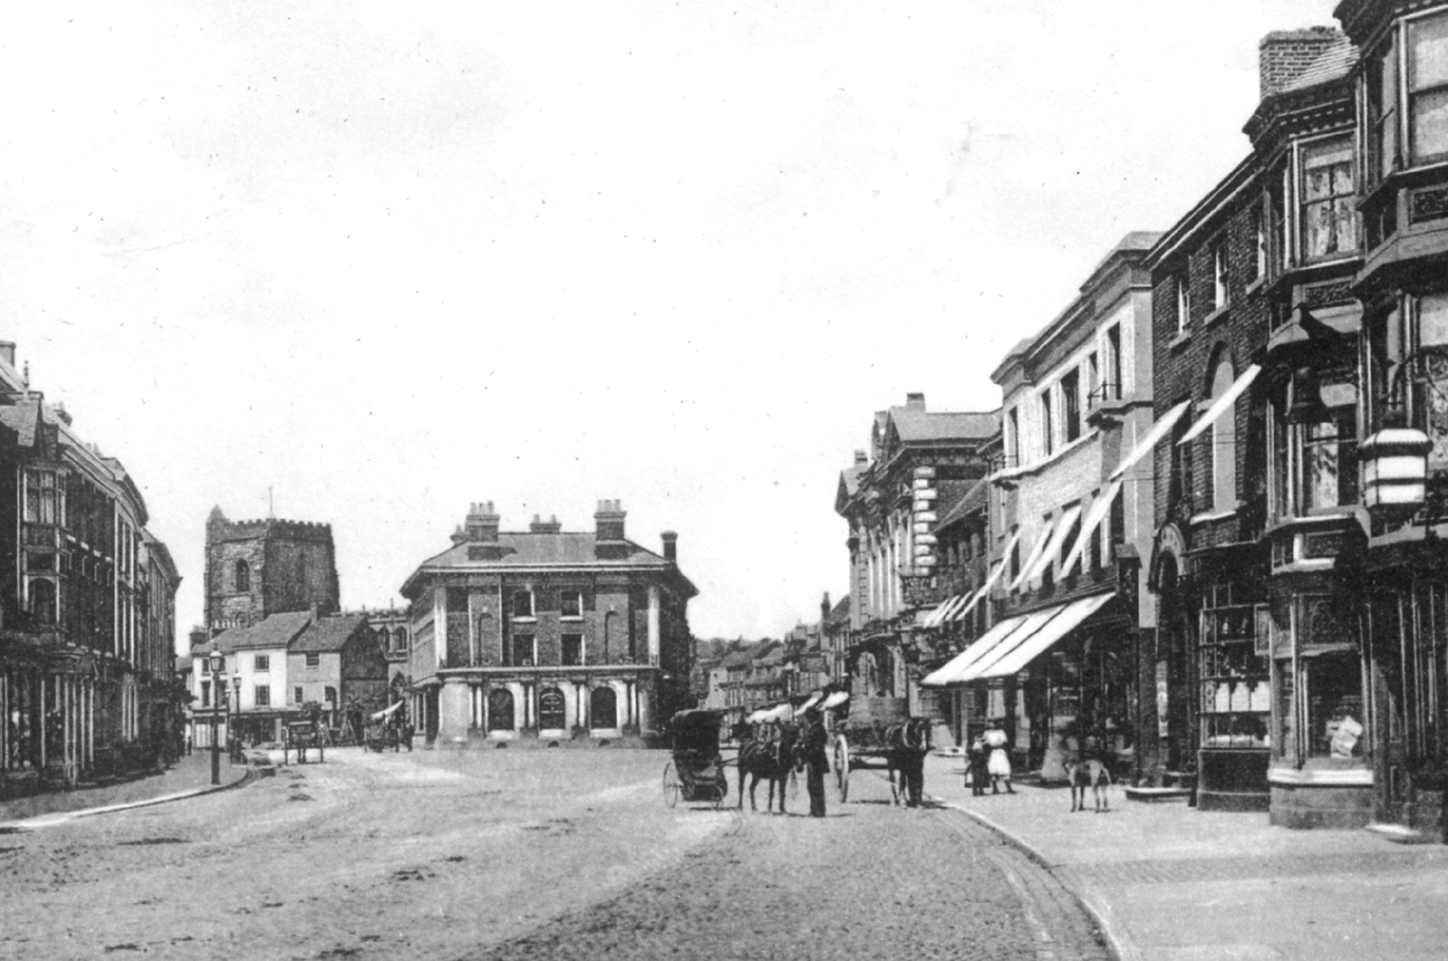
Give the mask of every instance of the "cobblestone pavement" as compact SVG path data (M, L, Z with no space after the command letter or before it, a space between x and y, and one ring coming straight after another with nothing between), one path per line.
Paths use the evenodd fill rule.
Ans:
M956 811L891 808L884 782L866 775L851 784L856 798L821 821L798 815L808 803L798 796L786 817L662 803L659 780L666 755L656 752L512 752L384 754L339 753L323 765L296 766L240 789L0 836L0 892L6 919L0 930L0 959L261 957L265 959L534 958L825 958L888 955L917 958L1106 959L1080 907L1050 875Z

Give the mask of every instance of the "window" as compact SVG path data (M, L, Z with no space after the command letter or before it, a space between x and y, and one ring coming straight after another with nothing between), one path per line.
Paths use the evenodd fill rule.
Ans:
M1214 310L1225 306L1228 302L1228 266L1226 246L1224 242L1220 242L1214 246L1212 254L1213 264L1213 299L1212 306Z
M1236 420L1235 405L1230 405L1204 435L1210 458L1211 470L1207 476L1209 488L1204 501L1212 506L1213 512L1224 513L1236 509ZM1211 394L1213 401L1223 396L1233 385L1234 375L1230 361L1224 356L1219 360L1213 375Z
M494 688L489 692L487 700L488 720L487 726L489 731L510 731L515 729L515 712L513 695L507 688Z
M324 689L324 702L330 705L335 705L337 702L337 691L335 687L331 686L326 686Z
M35 623L42 625L50 625L56 623L56 589L54 583L45 579L32 580L29 586L30 596L30 613Z
M1407 82L1410 155L1415 165L1448 157L1448 13L1409 21L1407 28Z
M200 682L200 695L201 707L211 707L211 689L212 685L210 681L204 680Z
M244 560L238 560L234 563L233 576L234 591L239 592L246 592L250 590L250 571L248 562Z
M1271 706L1270 673L1267 658L1261 655L1256 641L1259 621L1258 607L1250 604L1235 604L1204 610L1201 617L1200 669L1202 686L1201 715L1203 748L1266 747Z
M305 655L305 666L311 668L319 667L320 663L320 653L316 652L307 652Z
M567 666L578 666L584 664L583 634L562 634L561 639L561 645L562 665Z
M254 671L257 673L265 673L269 672L269 655L258 654L254 656Z
M304 690L302 686L294 686L294 703L301 704L304 700Z
M1006 447L1007 467L1013 467L1020 466L1019 445L1019 417L1017 408L1012 408L1007 415L1007 427L1005 441Z
M1169 504L1177 504L1188 500L1192 491L1190 445L1178 443L1189 426L1187 418L1180 418L1173 428L1171 442L1169 448Z
M1124 377L1122 369L1122 357L1121 330L1119 325L1114 325L1107 330L1105 383L1103 396L1110 399L1121 399L1124 388Z
M1303 147L1301 156L1300 215L1300 241L1303 262L1310 262L1353 252L1357 249L1354 214L1353 144L1349 137L1307 144Z
M270 687L267 685L254 685L254 704L258 707L263 707L270 706Z
M1249 262L1249 282L1253 282L1265 275L1268 261L1268 238L1266 229L1263 204L1259 203L1253 206L1249 213L1249 228L1253 244L1254 256Z
M512 637L512 649L506 663L510 666L531 666L535 664L535 637L531 634L520 634Z
M26 483L25 522L53 525L59 523L59 492L57 488L56 475L55 471L35 470L26 470L25 475Z
M1088 408L1093 399L1104 396L1101 390L1102 384L1100 366L1097 352L1093 351L1088 354L1086 361L1088 402Z
M1188 273L1184 270L1182 274L1176 280L1177 306L1177 329L1179 333L1186 331L1190 323L1191 307L1191 294Z
M1355 504L1358 498L1356 453L1355 408L1350 405L1331 410L1324 409L1323 420L1301 425L1302 437L1301 491L1300 502L1304 511L1309 512L1314 510Z
M1397 63L1395 39L1390 33L1387 44L1372 61L1367 72L1369 176L1374 183L1380 182L1386 175L1398 166L1398 130Z
M530 618L534 616L534 598L532 590L519 590L512 593L512 616L516 618Z
M1362 692L1361 660L1356 650L1327 651L1302 660L1308 724L1306 743L1308 756L1329 758L1346 761L1363 759L1363 722L1366 716L1363 709Z
M560 604L560 612L562 617L569 618L578 618L582 616L583 610L583 595L581 591L567 590L561 591Z
M592 728L601 729L617 728L617 698L613 688L604 686L595 688L590 692L590 723Z
M1065 439L1067 443L1074 441L1080 436L1082 430L1080 404L1080 369L1074 369L1062 377L1061 384L1062 400L1062 411L1065 433Z
M1051 394L1049 390L1040 396L1042 416L1042 448L1044 456L1049 456L1054 448L1054 423Z

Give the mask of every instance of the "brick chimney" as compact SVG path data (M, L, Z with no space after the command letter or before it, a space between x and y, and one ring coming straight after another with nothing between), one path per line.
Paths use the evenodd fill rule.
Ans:
M596 535L598 541L623 541L625 537L625 523L626 513L621 506L621 500L601 500L595 513Z
M868 465L869 459L867 452L861 449L854 452L854 465L857 467L863 467Z
M15 364L16 356L16 344L12 341L0 341L0 359L13 368Z
M823 627L828 621L832 606L829 593L827 591L823 593L820 607L821 615L820 622Z
M665 531L661 533L662 553L665 560L671 563L677 563L677 546L678 534L673 531Z
M1270 32L1259 42L1259 61L1260 95L1263 99L1278 93L1288 84L1301 75L1305 68L1345 36L1332 26L1315 26L1306 29Z
M552 515L548 521L542 521L540 515L535 514L530 524L530 531L533 533L556 534L561 532L561 524L557 519L556 515Z
M912 392L906 394L906 406L908 409L922 411L926 410L925 394L917 392Z
M466 541L474 543L494 543L498 541L500 518L495 511L493 501L472 503L465 522Z

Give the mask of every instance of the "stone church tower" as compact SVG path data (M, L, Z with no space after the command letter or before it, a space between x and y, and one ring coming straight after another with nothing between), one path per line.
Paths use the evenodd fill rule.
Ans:
M205 575L206 592L205 611L208 633L212 636L230 627L251 625L274 613L307 610L316 605L321 615L339 611L339 587L331 525L270 518L231 522L217 506L207 519Z

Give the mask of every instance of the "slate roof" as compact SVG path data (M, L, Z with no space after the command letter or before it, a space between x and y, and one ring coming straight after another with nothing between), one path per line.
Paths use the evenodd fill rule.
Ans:
M19 445L25 447L33 446L41 414L40 401L35 399L27 400L22 399L11 405L0 405L0 423L17 433Z
M748 649L733 652L725 656L721 662L723 667L727 668L737 668L749 666L752 662L752 655Z
M360 614L323 617L308 627L293 641L288 650L294 653L331 653L340 652L346 643L366 622L366 617Z
M891 409L890 418L902 443L944 440L977 439L982 440L990 437L999 429L998 416L996 412L936 412L900 407Z
M845 595L831 610L827 621L832 624L841 622L848 619L851 609L851 599L850 595Z
M1305 68L1302 73L1282 87L1280 93L1289 93L1303 90L1345 77L1351 72L1360 57L1358 49L1347 36L1341 36L1335 43L1324 50L1322 54Z
M861 465L853 464L841 471L840 479L844 487L846 496L853 496L860 489L860 478L869 468L869 464Z
M209 641L193 649L193 654L208 650L213 642L222 653L230 653L241 650L276 648L288 648L293 640L307 627L311 616L308 611L272 614L251 627L228 629Z
M989 478L982 478L973 485L946 513L942 515L934 526L934 530L938 531L958 522L973 511L985 506L987 502L987 493L990 485Z

